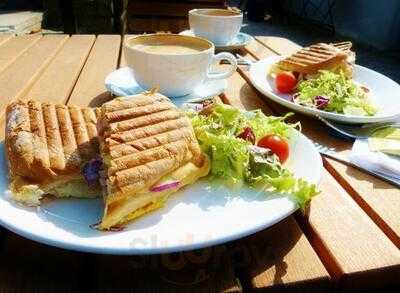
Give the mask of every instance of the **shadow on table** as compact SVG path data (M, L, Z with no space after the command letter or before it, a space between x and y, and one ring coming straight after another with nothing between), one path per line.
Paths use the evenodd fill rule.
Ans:
M110 92L106 91L98 95L91 100L89 104L90 107L98 107L102 105L104 103L110 101L113 97Z
M230 244L230 249L232 252L232 261L235 268L240 279L245 282L244 286L248 288L252 288L251 280L267 271L271 271L269 275L273 274L273 279L267 276L268 281L265 281L266 284L283 284L282 278L287 274L287 264L284 259L290 252L299 240L302 235L302 233L292 216L283 220L277 224L263 231Z
M351 177L352 177L357 180L362 181L366 181L370 183L372 183L374 189L388 189L388 190L396 188L396 187L382 180L376 178L370 175L358 170L355 168L351 167L347 167L346 170L346 174Z

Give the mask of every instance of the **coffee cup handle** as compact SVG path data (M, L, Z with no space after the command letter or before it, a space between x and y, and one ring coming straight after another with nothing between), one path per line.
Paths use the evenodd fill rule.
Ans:
M223 60L227 60L230 64L230 66L226 71L217 73L212 73L208 72L206 77L210 80L223 79L230 77L236 70L237 66L237 62L235 57L231 54L226 52L222 52L213 56L213 58L211 64L215 64L218 63Z

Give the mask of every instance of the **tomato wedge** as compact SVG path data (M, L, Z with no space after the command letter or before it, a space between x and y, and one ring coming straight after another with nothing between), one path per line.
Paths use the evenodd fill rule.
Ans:
M293 73L291 72L281 72L276 75L275 82L277 90L281 93L289 93L293 91L297 84L297 80Z
M288 142L284 139L277 135L267 135L260 139L257 144L260 147L267 148L271 150L272 152L278 156L281 163L284 163L287 159L289 155L289 147Z

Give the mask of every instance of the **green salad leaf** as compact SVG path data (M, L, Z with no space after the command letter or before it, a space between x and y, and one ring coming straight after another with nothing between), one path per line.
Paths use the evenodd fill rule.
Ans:
M268 190L291 194L301 208L314 196L318 193L316 186L294 176L285 166L281 164L278 157L269 150L255 146L248 141L237 137L246 127L250 127L254 133L257 140L269 134L275 134L289 139L293 128L298 128L300 124L288 124L283 121L288 116L280 117L266 116L259 110L248 112L244 112L228 105L219 104L213 107L211 112L206 115L192 111L188 112L197 138L202 149L211 158L211 168L210 175L212 179L220 180L229 187L236 188L247 184L259 189Z
M366 116L372 116L377 113L377 109L371 101L367 93L358 85L353 81L347 78L343 71L336 73L329 71L321 70L317 75L309 79L301 81L297 86L297 92L294 97L294 102L303 105L310 107L319 108L316 104L316 97L325 97L329 99L329 102L324 106L323 110L331 112L346 114Z

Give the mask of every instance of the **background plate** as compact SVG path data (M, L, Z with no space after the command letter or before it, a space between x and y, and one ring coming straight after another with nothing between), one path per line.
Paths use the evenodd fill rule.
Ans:
M359 83L368 87L371 92L371 97L376 106L379 108L379 112L374 116L357 116L340 114L314 109L296 104L290 101L291 95L283 94L278 93L275 88L274 79L270 77L268 73L271 66L284 57L280 56L271 56L252 64L250 71L250 79L252 84L262 93L276 102L293 110L309 116L314 116L318 115L324 118L340 122L355 124L380 122L394 120L400 113L400 108L399 104L400 98L400 85L387 77L370 69L357 65L354 66L354 80Z

